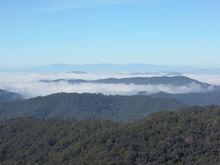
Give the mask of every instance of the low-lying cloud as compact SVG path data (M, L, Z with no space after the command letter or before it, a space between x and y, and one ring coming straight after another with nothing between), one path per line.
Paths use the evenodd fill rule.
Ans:
M184 75L193 79L195 79L202 82L208 83L208 84L220 86L220 75L216 74L184 74Z
M27 98L31 98L32 97L49 95L50 94L63 92L70 93L102 93L106 95L134 95L140 92L144 92L148 94L151 94L160 92L164 92L174 94L178 93L180 94L194 92L206 92L212 90L212 87L205 88L198 84L194 83L189 84L184 86L164 85L161 84L157 85L146 85L124 84L113 84L87 83L71 84L65 81L47 83L41 82L38 80L47 79L51 80L58 79L79 79L92 80L102 78L106 78L110 77L121 78L128 76L129 75L123 74L102 75L88 74L61 73L41 74L34 74L28 73L24 74L8 73L0 73L0 89L2 89L22 94Z

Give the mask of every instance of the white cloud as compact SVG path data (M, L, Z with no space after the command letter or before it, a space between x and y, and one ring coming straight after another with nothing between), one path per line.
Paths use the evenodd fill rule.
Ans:
M162 85L146 85L124 84L101 84L89 83L71 84L63 81L55 83L47 83L39 82L39 80L46 79L52 80L57 79L81 79L92 80L102 78L114 77L117 78L128 77L132 76L123 73L119 74L113 74L109 75L101 74L85 74L63 73L37 74L25 73L26 74L12 73L0 73L0 89L3 89L22 94L27 98L38 96L43 96L55 93L63 92L70 93L75 93L73 92L81 93L85 92L92 93L102 93L108 95L132 95L136 94L140 92L152 93L156 93L161 91L169 93L179 93L200 92L204 92L212 89L210 88L205 89L198 84L193 83L186 86Z
M220 85L220 75L216 74L184 74L184 75L193 79L195 79L199 81L214 85Z

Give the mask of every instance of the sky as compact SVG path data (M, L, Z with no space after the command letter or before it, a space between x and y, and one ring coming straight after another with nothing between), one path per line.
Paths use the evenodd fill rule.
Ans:
M107 63L125 64L128 63L143 63L164 65L181 66L220 67L220 0L18 0L0 0L0 68L27 67L38 66L61 63L64 64L84 64Z

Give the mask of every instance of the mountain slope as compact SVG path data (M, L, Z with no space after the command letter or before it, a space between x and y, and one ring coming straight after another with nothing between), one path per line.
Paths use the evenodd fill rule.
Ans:
M220 109L217 107L210 107L206 108L192 108L184 111L176 112L163 112L154 114L140 121L130 124L120 124L104 121L83 121L79 122L71 121L67 122L61 121L48 121L29 119L18 119L8 121L0 125L0 164L4 165L13 164L57 165L63 164L88 165L92 164L101 165L111 165L115 164L126 165L130 164L135 165L141 164L152 165L162 164L173 165L197 164L202 165L218 165L220 160L220 155L219 151L220 143L219 139L220 135Z
M163 98L153 98L146 96L105 96L101 94L71 94L61 93L43 97L39 97L27 100L20 101L8 104L0 104L0 120L4 120L19 117L33 117L43 119L74 119L80 120L87 119L106 119L116 121L123 121L127 122L142 118L154 112L165 110L177 110L181 109L186 106L180 102L173 99Z
M0 103L7 102L11 101L20 100L23 98L22 96L16 93L10 92L3 90L0 89Z
M178 100L184 103L185 104L194 106L198 106L215 105L220 105L220 90L216 90L212 91L203 93L196 93L178 94L170 94L162 92L154 94L149 95L147 95L155 98L159 98L163 97L166 98L170 98Z

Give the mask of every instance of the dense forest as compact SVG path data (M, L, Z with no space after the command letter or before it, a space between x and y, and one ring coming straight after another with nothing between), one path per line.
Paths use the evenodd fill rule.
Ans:
M177 112L165 112L155 113L142 120L127 124L121 124L108 121L68 121L46 120L39 120L31 118L27 118L13 119L0 124L0 165L18 165L22 164L43 165L70 165L74 164L79 165L89 165L93 164L102 165L126 165L130 164L137 165L153 165L164 164L171 165L175 164L180 165L218 165L220 161L220 108L214 106L205 108L192 108Z
M127 122L134 121L150 114L154 112L165 110L179 110L187 106L182 103L173 99L167 98L154 98L146 96L107 96L100 94L83 94L69 93L71 94L63 93L43 97L39 97L31 99L7 103L0 104L0 120L5 120L20 117L33 117L39 119L74 119L78 120L97 119L105 119L109 120Z

